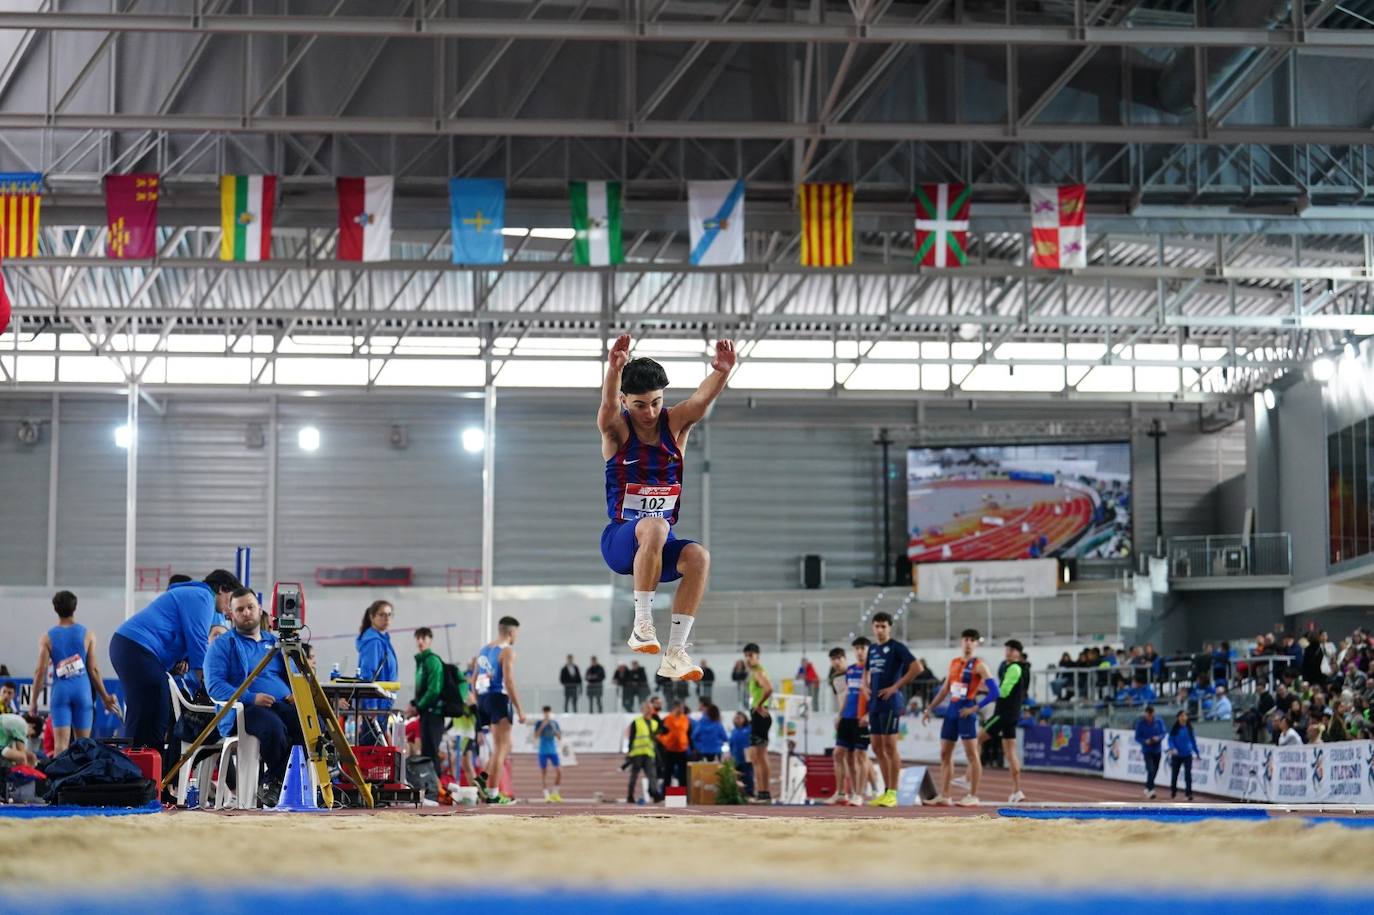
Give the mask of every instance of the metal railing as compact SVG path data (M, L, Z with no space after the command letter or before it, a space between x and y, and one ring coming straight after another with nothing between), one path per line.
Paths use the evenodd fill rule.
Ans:
M1169 538L1167 544L1168 571L1170 579L1187 579L1256 576L1286 576L1291 574L1292 564L1291 539L1289 533L1264 533L1250 536L1248 544L1240 535L1188 536ZM1146 571L1147 557L1142 557L1142 572Z

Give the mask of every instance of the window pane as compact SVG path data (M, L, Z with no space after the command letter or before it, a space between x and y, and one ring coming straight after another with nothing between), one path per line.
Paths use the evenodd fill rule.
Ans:
M1333 564L1341 562L1343 558L1341 550L1341 532L1342 528L1341 517L1339 443L1339 433L1328 435L1327 453L1328 459L1328 516L1329 562Z

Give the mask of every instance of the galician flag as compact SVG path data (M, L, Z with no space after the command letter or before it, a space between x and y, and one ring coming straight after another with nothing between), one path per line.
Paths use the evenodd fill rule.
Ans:
M603 266L622 263L623 259L621 220L621 186L619 182L589 181L570 183L570 199L574 237L574 263L583 266Z
M452 244L452 261L456 264L500 264L504 258L504 242L502 231L504 224L505 182L499 179L473 179L451 178L450 185Z
M220 180L221 218L221 261L266 261L271 259L271 233L277 180L275 176L253 175L223 175Z
M1038 186L1030 188L1032 224L1033 267L1047 269L1079 268L1087 266L1086 223L1086 189L1084 185Z
M922 266L951 267L965 264L967 260L967 242L971 189L963 184L922 184L915 190L915 261Z
M391 260L392 210L394 179L390 176L337 178L339 212L339 235L337 255L339 260L372 262Z
M694 265L724 265L744 263L744 180L731 181L699 181L689 182L690 263Z

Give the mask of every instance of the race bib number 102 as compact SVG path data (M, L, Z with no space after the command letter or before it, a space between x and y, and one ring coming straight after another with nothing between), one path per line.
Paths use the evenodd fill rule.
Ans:
M634 520L644 517L668 517L676 510L682 484L663 485L635 484L626 484L622 507L622 520Z

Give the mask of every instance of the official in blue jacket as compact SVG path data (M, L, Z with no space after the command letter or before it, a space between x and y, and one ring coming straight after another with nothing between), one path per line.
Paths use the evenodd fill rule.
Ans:
M1155 798L1155 783L1162 756L1165 733L1164 723L1156 717L1154 705L1146 705L1144 716L1137 720L1135 727L1135 740L1139 744L1146 769L1146 780L1145 795L1149 798Z
M720 710L714 705L708 703L701 718L692 722L689 734L691 747L697 758L709 761L718 761L723 747L728 743L729 739L720 718Z
M264 806L274 805L277 800L292 746L305 743L288 679L284 658L279 654L248 686L240 699L244 707L244 729L259 740L261 760L266 769L259 796ZM260 628L261 610L255 594L250 589L240 588L231 593L230 619L234 627L214 642L205 658L205 678L209 695L218 703L226 702L278 641L276 637ZM231 711L219 724L220 733L227 737L235 728L235 713ZM240 773L239 779L251 779L256 774Z
M1192 764L1199 751L1195 735L1186 710L1181 710L1169 732L1168 745L1171 764L1171 797L1176 799L1178 776L1181 767L1185 774L1186 800L1193 801L1192 782Z
M241 586L233 573L216 569L202 582L186 582L175 584L118 627L110 642L110 657L125 696L125 735L133 745L163 748L172 712L168 675L183 660L198 677L204 663L212 620L216 612L223 613L229 606L229 595Z
M358 656L358 671L364 680L386 682L399 680L398 658L387 633L394 613L392 604L383 600L373 602L364 612L355 646ZM364 717L358 738L359 745L374 745L383 743L376 718ZM392 709L392 700L375 698L357 700L359 709Z
M733 721L733 728L730 734L729 741L731 756L742 783L743 791L746 796L753 796L755 789L752 763L748 760L751 735L750 721L743 712L736 712Z

